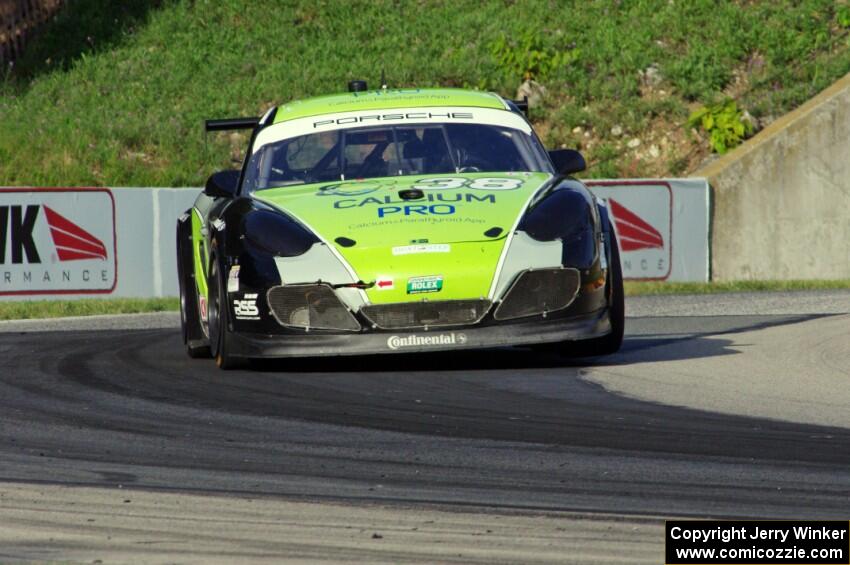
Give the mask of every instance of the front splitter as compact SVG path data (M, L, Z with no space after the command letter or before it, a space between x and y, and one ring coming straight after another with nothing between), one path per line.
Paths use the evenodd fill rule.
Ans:
M590 314L553 320L537 319L533 321L482 326L392 332L388 331L344 334L312 333L279 335L251 334L230 334L229 339L234 356L248 358L268 358L357 355L425 352L529 345L584 340L607 335L611 330L607 308Z

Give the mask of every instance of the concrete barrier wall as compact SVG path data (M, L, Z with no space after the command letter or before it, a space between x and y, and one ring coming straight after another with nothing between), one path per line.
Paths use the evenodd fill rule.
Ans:
M25 300L57 298L161 297L177 295L175 228L177 218L192 205L200 189L134 188L105 189L77 188L0 188L0 300ZM620 238L625 277L635 279L706 280L708 276L708 187L705 180L604 180L588 183L596 194L607 202L615 218L615 227Z
M649 280L705 282L709 279L708 235L709 231L709 189L705 179L622 179L618 180L594 180L585 182L594 194L605 201L612 216L619 243L624 278L630 280Z
M199 192L197 188L170 189L129 188L113 189L117 204L117 220L119 271L119 279L114 297L150 297L177 296L179 292L176 271L176 241L175 234L177 217L191 207Z
M23 300L67 298L152 297L177 296L175 225L177 218L192 205L199 191L195 188L173 189L131 188L111 189L0 189L0 300Z
M716 280L803 279L827 279L850 278L850 74L804 105L766 128L751 140L694 174L707 178L713 190L712 255L712 278Z

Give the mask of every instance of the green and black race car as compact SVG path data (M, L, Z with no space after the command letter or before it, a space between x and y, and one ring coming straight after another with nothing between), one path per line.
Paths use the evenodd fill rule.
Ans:
M622 343L624 320L622 277L615 233L606 206L570 175L585 168L583 156L572 150L545 151L518 103L491 93L453 89L363 89L363 83L353 83L348 93L293 102L271 109L263 117L207 121L208 131L248 128L253 131L242 170L213 173L194 205L177 222L177 243L183 337L191 357L211 356L225 369L252 358L372 354L548 344L588 356L616 352Z

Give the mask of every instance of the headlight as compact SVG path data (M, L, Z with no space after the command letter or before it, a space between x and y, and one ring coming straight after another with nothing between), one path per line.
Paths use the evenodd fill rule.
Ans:
M291 257L304 254L313 244L318 242L318 238L296 222L282 215L271 211L259 210L247 214L243 221L243 233L246 241L266 252L277 256Z
M592 265L596 255L595 220L595 205L591 197L583 192L566 188L553 191L531 207L526 213L518 227L534 239L540 241L562 240L563 244L563 265L581 268L588 268Z

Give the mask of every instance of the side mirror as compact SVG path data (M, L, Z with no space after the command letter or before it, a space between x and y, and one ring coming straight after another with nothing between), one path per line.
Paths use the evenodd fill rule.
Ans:
M207 181L203 192L208 196L216 198L220 197L229 198L233 198L236 194L241 171L237 170L225 170L214 173L210 176Z
M578 151L569 149L550 150L548 153L554 165L556 171L561 174L566 175L583 171L586 169L586 163L584 158Z

